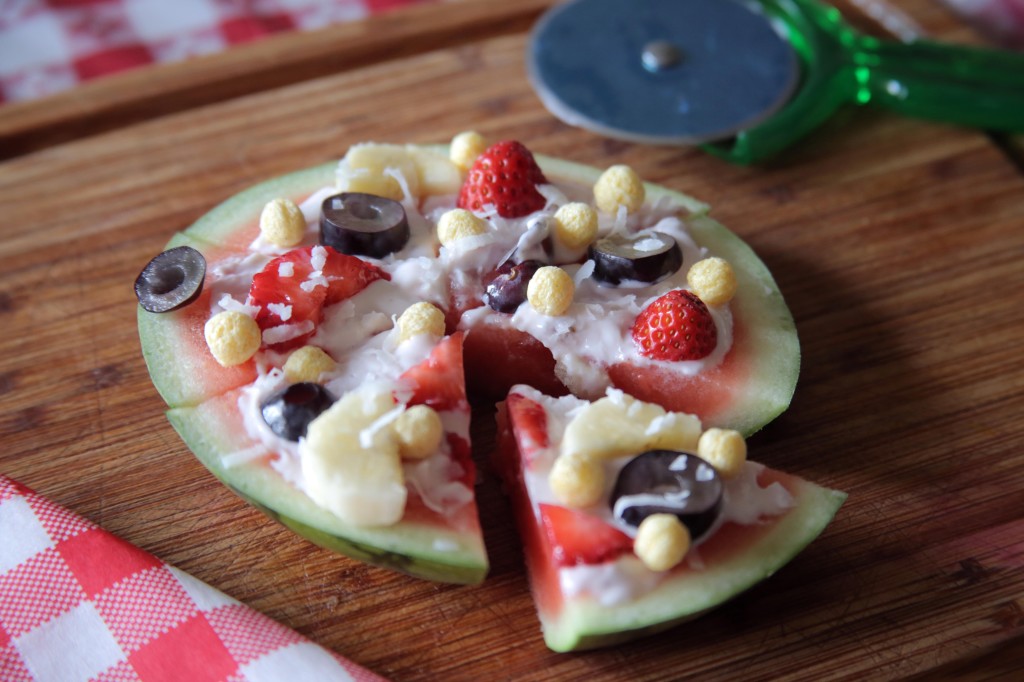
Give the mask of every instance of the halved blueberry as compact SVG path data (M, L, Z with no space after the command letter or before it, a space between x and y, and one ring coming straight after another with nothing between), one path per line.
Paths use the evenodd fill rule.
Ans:
M387 198L365 193L342 193L327 198L322 202L320 224L320 244L328 245L345 254L382 258L403 248L410 238L410 230L405 210L400 203Z
M638 455L623 467L619 473L609 501L614 515L628 525L638 527L645 517L658 513L675 514L688 529L693 539L697 540L711 528L721 512L723 497L722 480L713 466L694 454L668 450L651 450Z
M196 300L201 294L206 271L206 260L200 252L189 246L179 246L160 253L145 266L135 281L134 286L135 293L143 309L153 313L164 313L178 309Z
M335 399L322 385L311 382L299 382L291 385L267 398L261 406L261 412L264 420L272 431L281 438L292 441L297 441L305 434L309 424L311 422L334 403Z
M682 266L682 253L675 239L666 234L658 232L645 232L628 236L616 235L598 240L589 247L588 256L595 264L593 275L601 284L616 286L625 280L654 283L676 272Z
M527 288L531 278L543 264L536 260L526 260L517 264L508 260L484 278L485 289L484 296L485 303L495 311L506 313L513 313L527 299Z

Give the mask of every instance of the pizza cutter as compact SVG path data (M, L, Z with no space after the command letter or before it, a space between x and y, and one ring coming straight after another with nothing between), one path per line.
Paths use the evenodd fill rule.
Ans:
M993 130L1024 132L1024 55L924 41L901 43L863 35L844 22L838 10L814 0L573 0L547 11L532 31L527 64L533 86L549 111L565 122L610 137L646 143L696 145L733 162L747 164L772 156L816 128L843 104L878 104L909 116Z

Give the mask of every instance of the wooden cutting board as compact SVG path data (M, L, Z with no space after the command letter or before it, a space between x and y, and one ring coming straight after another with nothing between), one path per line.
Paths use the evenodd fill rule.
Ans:
M396 680L559 679L617 680L898 678L916 676L1010 677L1024 669L1024 354L1024 178L1020 165L983 134L866 111L846 112L770 167L736 168L694 150L619 144L552 120L531 93L523 71L524 32L505 34L472 35L398 60L369 59L364 66L198 106L137 123L39 141L0 164L0 324L9 331L0 338L0 470L160 557L350 658ZM455 587L421 582L332 555L298 538L249 507L213 479L185 448L162 415L163 404L148 380L135 333L134 277L167 240L221 200L261 179L336 158L356 141L442 142L465 128L525 141L534 151L599 166L628 162L644 177L711 202L713 215L747 240L773 271L795 316L803 346L803 368L793 407L751 441L752 457L849 493L849 500L825 534L775 577L697 622L615 649L568 655L552 654L541 641L507 504L484 458L494 438L488 409L475 413L474 438L482 468L478 494L493 570L483 586ZM922 0L907 4L936 35L960 35L954 20Z

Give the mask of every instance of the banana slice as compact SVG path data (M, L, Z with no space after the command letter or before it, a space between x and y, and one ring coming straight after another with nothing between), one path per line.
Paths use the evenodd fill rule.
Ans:
M407 150L417 170L420 189L425 195L437 195L454 194L460 191L464 178L462 170L448 158L425 149L409 146Z
M403 516L407 494L399 451L399 443L391 423L404 411L403 406L395 404L390 390L368 387L347 393L309 425L305 439L300 445L301 462L307 493L316 503L326 508L348 523L358 526L382 526L397 523Z
M417 200L420 196L421 191L417 167L404 146L388 144L366 143L352 146L340 164L337 173L337 189L343 192L361 192L385 197L398 201L405 199L405 193L401 184L394 174L400 174L413 200Z
M401 175L412 198L416 201L423 196L453 194L459 192L463 182L463 172L449 158L429 150L410 145L406 146L390 144L365 143L352 146L339 166L337 178L338 191L349 192L363 192L401 201L406 197L402 185L395 176L396 172Z
M560 451L561 457L581 457L602 460L637 454L652 449L694 451L701 434L701 423L698 417L686 413L668 412L657 405L640 401L620 391L612 390L607 396L580 409L566 427Z

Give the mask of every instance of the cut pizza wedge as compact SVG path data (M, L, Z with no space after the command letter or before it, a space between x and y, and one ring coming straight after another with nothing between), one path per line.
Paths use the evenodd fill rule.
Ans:
M724 439L722 430L711 429L695 439L689 415L678 416L614 391L594 404L568 396L554 399L526 386L516 386L500 409L500 446L495 462L511 492L535 603L547 645L555 651L572 651L609 645L659 631L702 614L772 575L824 530L847 496L747 460L734 432ZM585 470L593 465L605 479L597 484L597 496L581 506L569 498L596 475ZM639 427L627 433L613 434L617 413ZM575 466L567 484L559 464L582 457L588 466Z
M218 479L262 511L302 536L323 547L358 560L430 580L469 584L483 581L488 565L473 493L475 467L471 459L468 435L469 415L461 380L461 334L442 339L424 361L410 369L396 384L408 400L400 405L388 390L381 414L371 414L371 422L402 407L435 406L443 424L443 440L431 452L400 460L404 502L398 521L385 524L360 524L347 521L344 512L330 509L317 494L310 495L304 476L317 469L323 476L324 466L303 467L298 445L264 433L265 424L245 424L265 388L249 385L209 399L196 406L171 409L167 417L191 450ZM360 482L354 504L377 505L393 488L361 471L350 476ZM335 403L343 408L370 404L381 395L380 391L351 392L347 404ZM377 441L368 456L376 460L387 456L387 444ZM344 438L336 429L328 435L333 439ZM328 494L343 494L337 489L329 489ZM408 408L396 415L409 414Z

